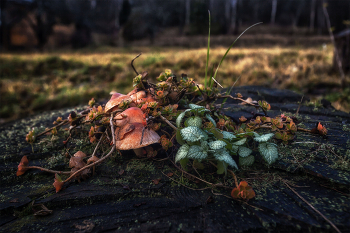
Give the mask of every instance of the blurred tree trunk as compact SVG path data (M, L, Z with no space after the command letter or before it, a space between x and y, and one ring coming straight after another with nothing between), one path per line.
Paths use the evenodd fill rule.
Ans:
M120 28L120 23L119 18L120 12L122 8L122 5L123 1L121 0L116 0L115 15L115 26L117 29L118 31Z
M227 24L227 30L228 34L235 34L237 31L237 6L238 0L226 0L225 5L225 17Z
M214 4L215 1L213 0L209 0L209 8L210 12L213 12L214 10L215 5Z
M232 7L231 16L231 28L230 26L231 33L235 34L237 25L236 23L237 17L237 4L238 0L231 0L231 9Z
M312 33L314 30L315 14L316 0L311 0L311 4L310 19L310 28L309 28Z
M317 13L317 30L318 34L322 34L322 32L325 26L325 19L323 11L323 8L322 3L324 2L320 2L320 4L318 4Z
M254 15L253 13L254 22L257 22L258 20L258 18L259 14L258 16L259 8L259 1L256 1L254 5Z
M185 18L185 27L189 27L190 23L190 2L192 1L188 0L185 0L186 15Z
M293 19L293 28L296 28L297 27L300 16L304 7L304 5L305 1L300 1L298 4L297 10L295 15Z
M9 31L7 27L6 14L6 10L5 12L6 6L6 0L2 0L0 1L1 13L1 22L0 27L1 25L1 32L0 30L1 35L0 42L0 48L3 49L8 49L9 43Z
M271 18L270 22L273 26L275 24L275 20L277 8L277 0L272 0L272 5Z
M230 24L230 15L231 9L230 4L230 0L226 0L225 3L225 20L226 30L227 34L229 32Z

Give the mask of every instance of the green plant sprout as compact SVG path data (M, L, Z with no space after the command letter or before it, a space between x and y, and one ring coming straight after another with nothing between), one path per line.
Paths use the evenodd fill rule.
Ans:
M176 136L177 141L181 144L175 158L175 162L179 161L182 167L185 169L189 159L193 159L199 162L206 159L217 161L218 174L227 173L227 166L229 165L233 168L238 169L237 163L233 160L232 155L239 155L239 163L243 166L249 166L253 164L255 156L251 155L253 151L244 145L248 145L248 137L252 137L254 141L259 143L258 147L260 153L269 165L276 161L278 157L277 145L268 141L275 135L272 133L261 135L255 132L235 133L222 130L222 131L215 127L216 123L210 114L210 110L194 104L189 104L190 109L188 109L183 112L177 117L176 122L179 132ZM187 118L184 123L184 127L182 127L182 122L186 114L189 115L193 114L194 115ZM203 123L204 116L208 122Z

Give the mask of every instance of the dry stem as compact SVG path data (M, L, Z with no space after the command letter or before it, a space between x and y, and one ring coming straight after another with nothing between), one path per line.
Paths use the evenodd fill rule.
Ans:
M338 233L341 233L339 229L327 218L313 206L308 202L299 194L292 188L289 186L285 180L281 179L282 182L292 191L303 201L317 213L329 223Z
M112 112L110 119L110 123L111 129L113 140L113 144L112 148L108 154L101 158L97 161L80 169L74 173L64 181L64 183L69 181L78 174L84 170L93 166L100 163L106 159L112 154L115 149L115 144L116 144L114 132L114 128L112 120L113 120L113 114Z
M175 130L177 130L177 127L176 127L169 121L164 117L161 115L160 114L160 118L165 122L172 128Z
M68 175L71 173L68 171L58 171L52 170L37 166L29 166L25 168L30 169L38 169L42 171L49 172L47 173L62 174Z

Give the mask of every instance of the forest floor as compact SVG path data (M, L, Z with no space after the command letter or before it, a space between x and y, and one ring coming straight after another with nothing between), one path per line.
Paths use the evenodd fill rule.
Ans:
M132 89L132 80L136 75L130 65L131 60L141 51L143 55L133 62L138 72L147 71L151 79L155 79L158 75L166 69L170 69L178 76L185 73L199 83L204 83L207 47L195 48L167 46L136 46L137 42L122 48L106 46L85 48L80 50L65 50L41 53L6 53L0 54L0 92L1 96L0 117L0 123L24 117L41 111L86 104L93 97L98 101L108 100L110 91L126 93ZM233 47L220 67L216 80L224 87L231 87L239 77L236 86L251 85L259 85L282 89L290 89L310 97L314 106L318 105L321 98L329 100L335 108L346 112L350 112L350 88L341 89L339 73L332 67L333 55L333 45L316 43L312 46L287 45L283 46L241 46L239 43ZM210 50L209 75L214 72L230 43L224 43L227 47L220 46L220 37L213 37L214 44ZM348 74L345 79L350 83L350 75ZM140 45L148 43L139 41ZM244 45L246 39L241 41Z

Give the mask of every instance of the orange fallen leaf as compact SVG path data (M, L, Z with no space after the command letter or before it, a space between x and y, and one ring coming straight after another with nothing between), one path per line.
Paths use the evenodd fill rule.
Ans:
M171 172L167 173L168 178L169 177L172 177L174 174Z
M248 120L243 116L242 115L239 119L240 122L244 122Z
M27 158L27 156L23 156L18 166L18 169L16 175L19 176L25 173L26 170L28 170L27 165L28 167L29 162Z
M241 181L238 187L234 188L231 193L231 195L232 197L237 199L240 198L246 200L247 200L251 199L255 197L255 193L252 187L248 186L248 183L245 181Z
M322 125L320 122L318 122L317 129L320 135L326 135L327 133L327 129L323 126Z
M64 183L59 175L56 173L55 176L54 182L53 184L56 190L56 193L60 191L62 188Z

